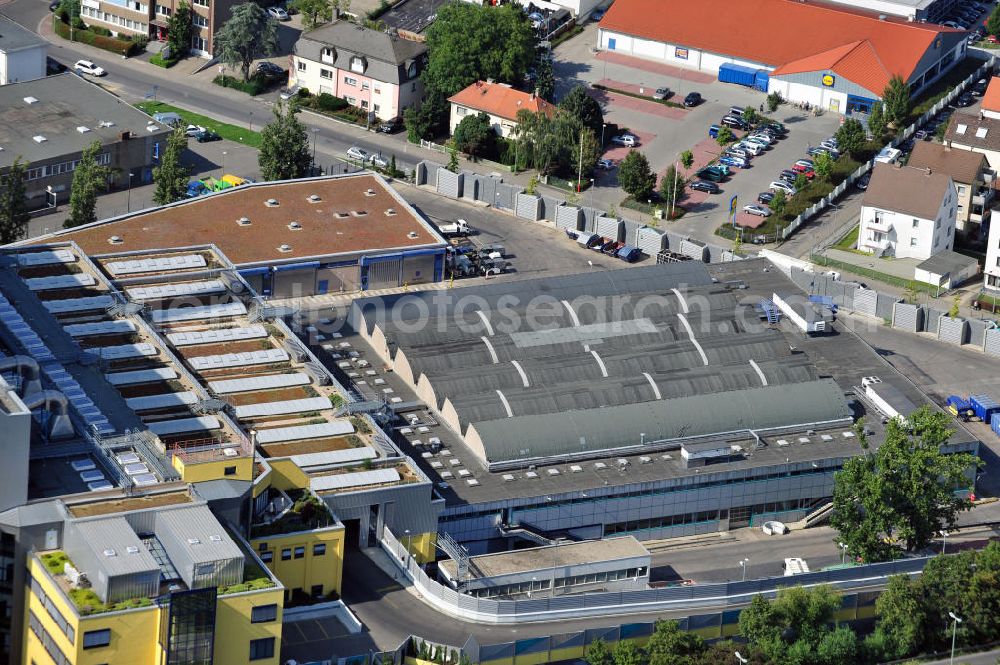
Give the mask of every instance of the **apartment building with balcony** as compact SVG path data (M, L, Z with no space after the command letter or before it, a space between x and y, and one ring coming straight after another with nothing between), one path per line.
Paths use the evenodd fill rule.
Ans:
M862 201L858 247L880 256L926 259L939 252L952 249L957 211L957 194L952 178L945 173L894 164L876 163L868 188Z
M979 237L984 222L989 219L990 209L995 193L993 186L995 174L990 168L985 155L979 152L957 149L934 142L917 142L907 163L911 167L928 169L933 172L944 173L952 177L956 190L956 234L971 240Z
M213 46L213 35L229 17L231 8L237 4L236 0L81 0L81 18L89 25L96 25L111 30L114 35L124 37L145 36L152 40L163 41L167 39L169 21L182 1L191 6L193 24L191 48L193 54L206 58L211 57Z
M356 108L373 113L380 121L402 116L405 109L418 105L423 95L423 85L419 77L427 63L427 47L426 43L406 39L345 21L339 20L303 34L296 43L289 74L289 85L305 88L316 95L326 93L343 99Z

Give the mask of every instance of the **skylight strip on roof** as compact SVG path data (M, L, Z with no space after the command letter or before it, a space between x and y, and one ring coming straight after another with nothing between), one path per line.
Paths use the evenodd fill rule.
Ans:
M206 259L200 255L181 255L177 256L150 258L106 263L105 268L114 276L122 275L198 268L206 266Z
M192 368L199 371L231 367L237 367L284 362L289 359L288 353L281 349L269 349L249 352L195 357L188 360Z
M246 307L240 302L232 302L234 303L217 304L206 306L182 307L171 309L150 311L150 315L153 321L157 323L172 322L240 316L246 314Z
M343 489L373 485L379 485L400 481L400 474L394 469L378 469L373 470L351 473L321 476L317 476L310 479L310 487L315 491L319 491Z
M267 444L295 440L338 436L352 433L356 430L349 421L344 420L319 424L285 427L262 430L258 430L257 439L258 444Z
M217 394L225 394L270 389L303 385L307 385L312 382L308 375L300 373L293 373L289 374L277 374L237 379L214 381L208 382L208 389Z
M155 368L149 369L112 373L105 375L106 380L113 385L127 385L171 380L177 378L178 374L173 368Z
M139 301L156 300L173 297L210 294L225 292L226 288L221 280L207 280L205 281L126 288L126 292L131 299Z
M298 413L327 410L333 407L328 397L315 397L302 399L244 405L234 407L234 412L237 418L247 418Z
M255 325L245 327L217 329L201 331L170 333L166 335L169 341L175 346L181 346L243 340L267 337L267 330L262 326Z

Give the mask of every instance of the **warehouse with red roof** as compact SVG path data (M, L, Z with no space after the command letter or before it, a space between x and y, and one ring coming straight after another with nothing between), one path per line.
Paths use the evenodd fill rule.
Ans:
M868 112L894 74L908 81L914 95L941 76L966 56L965 31L811 1L783 0L701 0L616 0L599 24L598 45L600 49L718 74L721 80L749 85L765 92L779 92L785 100L808 103L832 112Z

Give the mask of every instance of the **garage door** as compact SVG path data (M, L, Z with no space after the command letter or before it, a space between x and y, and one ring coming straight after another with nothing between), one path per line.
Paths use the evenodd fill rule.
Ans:
M325 293L348 292L360 290L359 266L355 263L350 265L324 268L317 270L316 279L316 290L317 294Z
M384 288L399 287L402 259L393 259L391 260L370 263L365 269L367 272L367 289L372 290Z

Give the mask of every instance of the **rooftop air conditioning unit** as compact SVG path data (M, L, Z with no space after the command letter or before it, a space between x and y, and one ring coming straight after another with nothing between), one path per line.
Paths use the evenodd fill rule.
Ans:
M241 226L250 226L252 222L249 218L244 216L245 217L242 217L237 220L237 224Z
M308 197L308 200L313 203L314 203L318 202L322 200L320 196L316 194L313 194Z
M265 200L265 205L268 207L275 207L279 206L279 203L277 199L272 198Z

